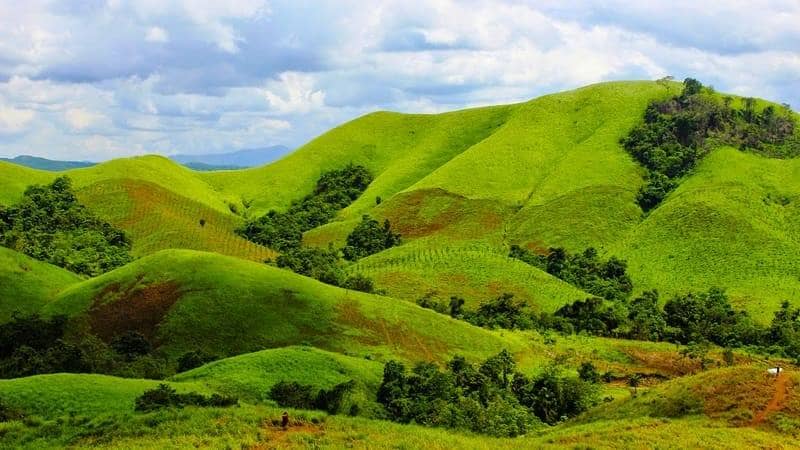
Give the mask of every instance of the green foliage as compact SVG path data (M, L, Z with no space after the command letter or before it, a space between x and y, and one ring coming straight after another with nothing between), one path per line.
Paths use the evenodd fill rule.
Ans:
M331 414L341 413L344 399L347 394L354 390L356 385L355 381L351 380L336 385L329 389L316 389L314 386L302 384L294 381L281 381L272 386L269 393L269 397L283 407L289 407L299 409L316 409L323 410Z
M509 257L517 259L539 268L587 292L609 300L626 300L634 287L627 273L627 262L611 256L606 262L599 259L596 249L590 247L578 254L569 254L564 248L550 248L547 255L540 255L516 245L511 245Z
M169 407L181 408L188 406L211 407L221 407L238 406L238 399L214 393L209 397L194 392L184 393L179 393L172 387L167 384L161 383L155 389L147 390L135 400L135 411L146 412Z
M67 177L58 177L48 186L35 185L27 187L21 201L16 205L5 209L0 206L0 244L41 260L80 274L95 276L130 262L130 242L124 233L96 217L85 207L78 202L72 189L71 180Z
M202 366L207 363L218 359L216 355L211 355L202 350L196 350L187 352L180 356L177 361L178 365L177 370L179 373L188 371Z
M265 215L247 223L236 232L252 241L284 252L301 247L302 233L327 223L334 217L337 212L357 199L372 181L372 175L362 166L350 164L341 169L324 172L317 181L314 191L302 199L291 204L286 212L270 211Z
M444 372L431 363L418 363L409 375L402 363L391 361L385 365L383 381L377 393L378 402L383 405L389 417L393 420L405 423L413 422L424 425L463 429L496 436L514 436L525 433L540 420L552 424L581 413L594 403L595 392L591 385L580 380L561 376L555 368L549 368L531 380L516 370L516 365L512 355L505 350L476 366L470 364L462 357L456 356L448 364Z
M606 305L602 299L594 297L582 301L578 300L571 304L565 305L555 312L555 316L566 319L572 326L575 331L584 331L590 334L602 336L609 336L617 327L621 325L624 319L621 309Z
M361 221L347 237L346 245L343 249L344 257L349 260L356 260L379 252L400 244L401 236L393 232L387 218L384 222L382 227L377 220L373 219L367 215L364 215Z
M467 321L475 325L487 328L526 329L532 328L533 324L530 316L526 310L527 306L527 302L520 300L514 300L513 294L505 293L495 299L488 301L480 305L476 311L472 312L460 313ZM451 304L451 316L455 317L453 309L460 310L460 305L458 299L451 299L456 302Z
M737 111L731 107L731 99L721 100L715 96L705 93L703 85L695 79L686 78L682 94L665 101L657 101L650 104L644 115L644 122L633 129L621 142L627 151L648 170L647 183L638 191L637 200L644 212L656 207L677 184L680 178L690 172L710 150L709 140L714 146L730 145L770 156L793 156L800 153L793 153L795 121L793 113L787 107L780 113L772 106L767 106L760 113L755 110L755 99L745 99L743 109Z
M667 323L658 303L659 295L657 291L646 291L631 302L628 308L628 317L629 330L628 335L633 339L657 341L663 339L666 333L667 327Z
M581 365L578 370L578 374L580 379L587 382L592 383L598 383L601 378L600 374L592 363L588 361L584 361Z
M115 337L111 342L111 346L116 352L124 357L128 361L132 361L138 357L149 354L152 350L152 345L145 336L135 331L127 331Z

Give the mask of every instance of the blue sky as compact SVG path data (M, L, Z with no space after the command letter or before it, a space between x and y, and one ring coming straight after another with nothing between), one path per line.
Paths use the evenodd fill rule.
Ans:
M99 160L146 153L210 153L280 144L296 147L337 124L371 111L435 112L473 106L521 101L540 95L606 80L693 76L722 91L767 98L800 106L800 0L617 1L517 1L373 0L369 1L167 0L88 0L78 1L0 0L0 156L31 154L52 158Z

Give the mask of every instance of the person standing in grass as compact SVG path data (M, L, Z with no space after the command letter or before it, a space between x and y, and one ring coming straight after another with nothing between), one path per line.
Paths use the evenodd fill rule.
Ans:
M289 422L289 418L288 411L284 411L282 415L281 424L281 425L284 430L287 429Z

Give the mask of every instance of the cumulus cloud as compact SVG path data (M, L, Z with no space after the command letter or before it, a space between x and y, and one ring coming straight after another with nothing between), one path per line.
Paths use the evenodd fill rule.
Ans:
M145 40L149 42L160 43L165 43L169 41L169 36L166 30L160 27L155 26L147 29Z
M334 125L375 109L428 112L524 100L543 94L605 80L693 76L722 90L800 105L800 5L796 0L710 0L701 4L688 0L632 2L620 0L588 0L584 2L501 0L375 0L367 6L354 0L321 1L315 0L111 0L86 2L74 0L0 1L0 156L31 152L55 158L77 157L99 159L150 152L171 153L211 152L275 144L299 145Z

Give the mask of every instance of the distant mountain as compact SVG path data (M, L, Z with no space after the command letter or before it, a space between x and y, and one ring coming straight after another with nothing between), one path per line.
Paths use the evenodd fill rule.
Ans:
M96 163L85 161L66 161L52 160L44 158L27 155L21 155L13 158L0 158L0 160L17 164L36 169L55 171L60 171L79 168L94 166Z
M228 153L191 155L187 154L172 155L170 158L175 161L197 170L218 170L257 166L269 163L288 153L289 148L285 146L279 145L269 147L240 150Z

